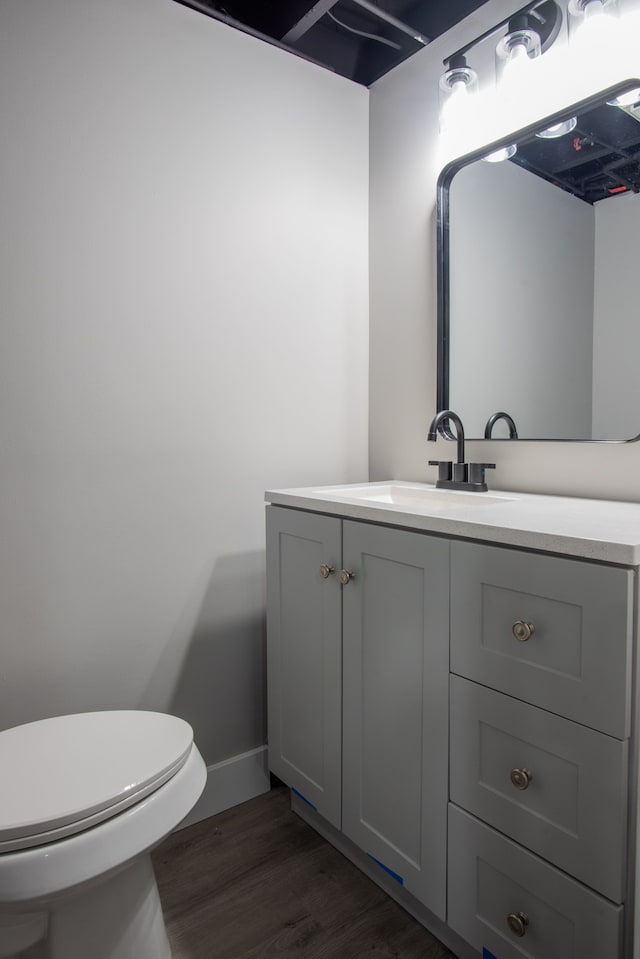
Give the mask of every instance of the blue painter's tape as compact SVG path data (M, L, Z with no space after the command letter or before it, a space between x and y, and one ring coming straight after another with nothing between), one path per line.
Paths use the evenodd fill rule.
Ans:
M317 812L317 807L312 803L303 795L296 789L294 787L290 787L292 792L312 809Z
M485 947L483 947L482 955L482 959L497 959L497 957Z
M401 885L404 885L403 877L398 874L392 870L382 862L375 857L369 853L366 854L379 866L397 882Z

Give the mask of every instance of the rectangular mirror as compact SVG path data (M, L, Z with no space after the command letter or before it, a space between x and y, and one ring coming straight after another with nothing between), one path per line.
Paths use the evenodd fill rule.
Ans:
M640 317L637 309L640 260L640 80L634 79L605 91L489 147L447 165L438 180L438 409L453 409L462 419L468 437L483 438L492 415L503 411L512 418L519 439L605 441L637 439L640 432L640 377L636 366L640 350ZM509 438L508 420L500 417L492 427L494 439ZM513 155L499 162L487 162L498 150Z

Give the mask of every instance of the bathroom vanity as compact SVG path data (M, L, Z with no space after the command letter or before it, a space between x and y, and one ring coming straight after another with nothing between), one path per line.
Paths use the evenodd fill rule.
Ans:
M270 769L291 788L294 809L362 868L463 959L638 959L640 944L634 945L637 796L636 665L638 569L640 562L640 505L510 493L462 493L396 482L267 492L267 582Z

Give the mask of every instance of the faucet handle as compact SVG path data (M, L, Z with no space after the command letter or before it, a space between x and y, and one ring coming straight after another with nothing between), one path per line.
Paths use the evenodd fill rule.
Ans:
M453 464L453 481L456 483L466 484L469 480L469 464L462 462L457 462Z
M452 479L452 471L453 465L452 461L433 461L431 460L427 463L432 466L438 466L438 482L443 480L448 481Z
M476 484L485 484L485 469L495 469L496 464L492 463L468 463L469 471L469 482Z

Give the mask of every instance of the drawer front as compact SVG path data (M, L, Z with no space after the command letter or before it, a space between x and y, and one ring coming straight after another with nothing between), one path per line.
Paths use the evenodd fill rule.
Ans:
M620 741L461 678L451 676L451 726L450 788L452 801L619 904L624 898L626 861L627 741Z
M480 953L484 948L500 959L622 959L622 907L614 905L537 857L454 806L449 805L449 852L448 925Z
M630 731L630 664L633 606L633 574L631 570L477 544L456 542L452 544L451 671L623 740Z

